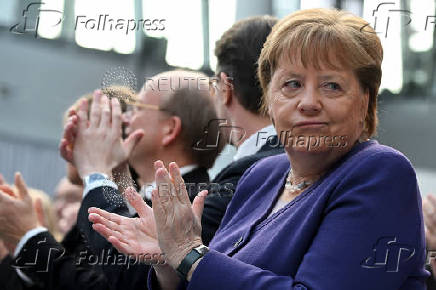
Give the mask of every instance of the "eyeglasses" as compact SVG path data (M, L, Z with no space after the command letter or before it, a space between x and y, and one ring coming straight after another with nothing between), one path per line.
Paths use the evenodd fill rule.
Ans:
M158 105L145 104L135 100L129 99L124 101L126 104L126 117L132 117L134 113L138 111L138 108L148 109L151 110L163 112L169 115L174 115L174 112L171 111L167 109L159 107Z
M162 109L158 107L160 106L154 105L141 103L141 102L133 100L124 100L124 101L126 104L126 111L129 112L136 112L138 107L142 108L147 109L158 111L165 111Z

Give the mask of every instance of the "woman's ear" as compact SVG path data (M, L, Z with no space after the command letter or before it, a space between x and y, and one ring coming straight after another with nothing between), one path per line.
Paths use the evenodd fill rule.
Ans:
M176 140L177 137L181 134L182 128L182 123L180 117L176 116L171 116L168 120L164 121L165 123L163 126L163 130L164 130L163 134L162 143L163 146L167 146L169 145Z

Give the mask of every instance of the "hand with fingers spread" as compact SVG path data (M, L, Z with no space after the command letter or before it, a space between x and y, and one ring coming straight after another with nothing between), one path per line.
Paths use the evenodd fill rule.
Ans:
M164 257L159 247L157 239L156 227L152 210L144 201L140 195L130 186L124 193L125 196L138 213L139 217L131 218L125 217L97 208L91 208L88 210L89 214L89 220L93 223L93 229L107 239L118 251L127 255L132 255L145 264L161 264L165 263Z
M12 252L19 241L28 231L37 227L40 226L41 219L35 209L31 198L28 192L27 187L20 173L15 173L15 185L18 192L17 196L10 188L6 189L4 184L0 189L0 237L11 252ZM41 207L40 201L38 202L36 207Z
M152 192L153 211L155 219L158 236L159 245L161 249L165 254L165 258L168 264L175 270L187 254L194 248L202 244L201 233L201 217L204 204L204 200L207 194L206 190L200 192L195 198L192 204L189 199L185 184L177 164L173 162L169 164L169 173L161 161L155 162L157 189Z
M71 128L75 127L73 123L78 122L76 128L70 130L67 123L65 141L62 141L61 146L66 148L66 152L68 152L66 143L71 139L74 139L74 146L72 152L72 160L82 178L87 175L95 172L104 173L110 176L112 169L116 167L127 160L134 147L143 135L143 131L139 129L131 133L126 140L122 141L121 116L121 108L118 99L114 98L110 100L98 91L94 94L94 98L91 106L89 122L88 121L88 103L86 99L81 101L77 115L77 121L73 117L71 121ZM66 153L67 160L70 156L69 153Z

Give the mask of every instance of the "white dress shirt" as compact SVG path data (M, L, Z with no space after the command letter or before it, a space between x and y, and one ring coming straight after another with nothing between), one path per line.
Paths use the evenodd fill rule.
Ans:
M246 139L237 149L237 151L233 158L234 162L244 157L257 153L263 145L265 145L269 138L273 136L277 135L276 131L273 125L269 125L259 130Z
M156 187L156 182L154 181L151 183L146 183L143 185L142 185L139 193L142 197L144 199L151 200L152 198L152 192ZM191 172L192 171L198 167L197 165L188 165L180 168L180 172L182 176L187 173Z

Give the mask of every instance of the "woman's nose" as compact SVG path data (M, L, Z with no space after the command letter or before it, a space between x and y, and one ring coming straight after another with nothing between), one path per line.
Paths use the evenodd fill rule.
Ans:
M301 96L301 98L298 104L297 109L303 114L310 115L314 115L318 114L321 110L322 106L321 107L320 96L316 89L306 89Z

